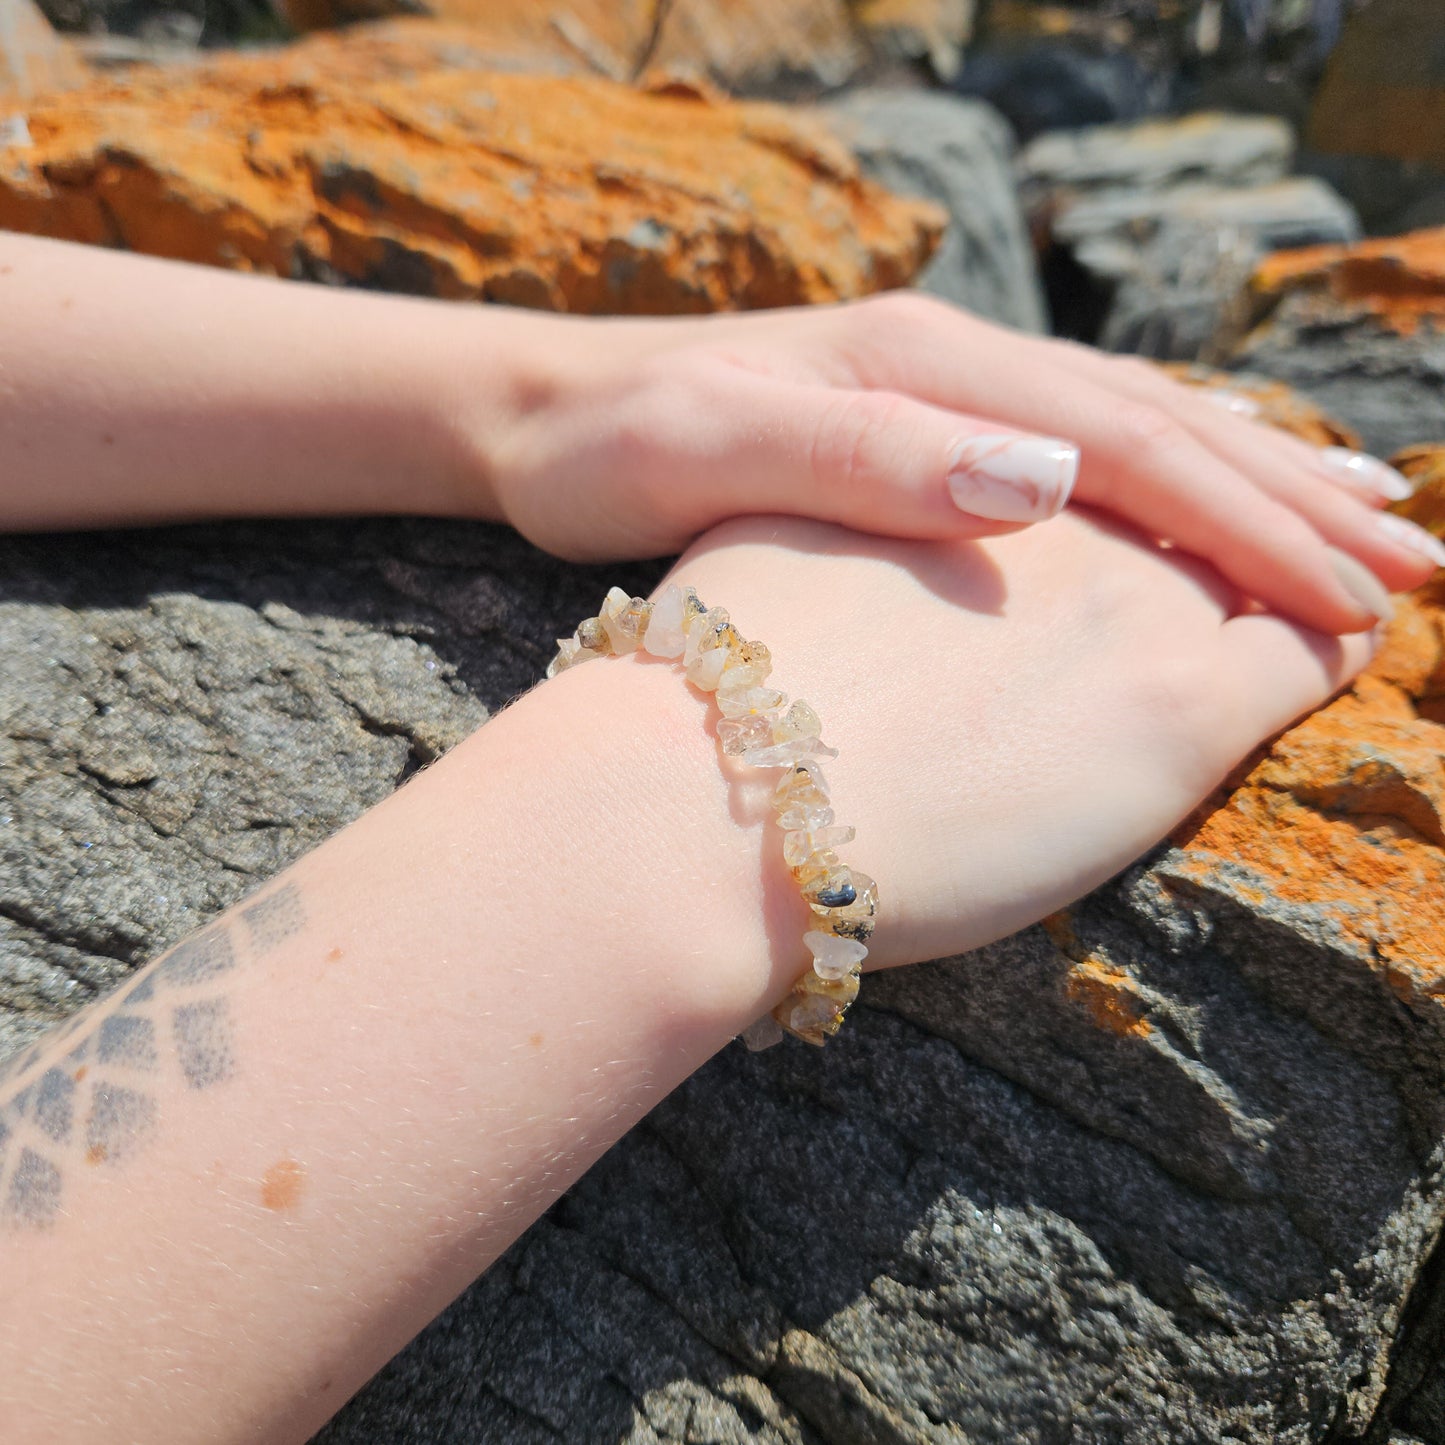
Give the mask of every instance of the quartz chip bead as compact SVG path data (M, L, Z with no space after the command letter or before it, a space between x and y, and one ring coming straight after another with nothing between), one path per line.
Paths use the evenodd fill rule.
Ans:
M838 756L837 750L822 743L819 737L791 739L764 747L750 748L742 754L744 762L754 767L788 767L805 757L818 756L833 758Z
M779 744L795 740L820 738L821 723L815 710L807 703L799 699L794 701L788 709L773 725L773 741Z
M809 931L804 934L803 941L813 955L814 972L822 979L836 981L844 978L866 958L868 950L862 943L846 937L822 931Z
M584 648L575 638L558 639L558 652L546 669L546 677L551 678L570 667L599 656L598 652Z
M716 731L726 754L735 755L742 754L749 748L770 745L772 740L772 719L759 713L734 719L724 718L718 722Z
M773 1018L788 1031L808 1042L820 1046L838 1031L847 1008L858 995L860 970L855 966L839 979L821 978L813 968L805 972L782 1002L773 1011Z
M783 850L785 863L791 868L805 867L812 859L820 857L831 862L832 849L852 841L857 834L852 826L827 826L814 830L790 830L784 834Z
M878 903L877 884L871 877L857 870L840 867L829 875L801 884L805 899L825 930L864 944L874 933Z
M821 767L815 756L797 759L783 774L775 788L772 802L774 809L780 811L793 806L829 807L831 802L828 786Z
M723 674L720 690L726 689L730 692L759 686L770 676L772 669L770 650L762 643L754 641L745 641L732 649Z
M682 655L686 640L683 628L684 610L684 599L682 591L676 584L669 584L654 602L642 644L642 649L649 654L661 658L675 658Z
M643 641L653 605L640 597L629 597L621 588L613 587L608 592L598 615L598 619L614 652L620 655L636 651Z
M784 693L768 687L756 686L743 688L730 686L726 667L716 694L718 706L724 717L737 718L756 713L773 713L781 709L788 701Z

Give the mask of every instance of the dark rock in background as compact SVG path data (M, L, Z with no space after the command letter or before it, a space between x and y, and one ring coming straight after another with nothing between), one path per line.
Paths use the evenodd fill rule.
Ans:
M1359 431L1370 449L1384 455L1416 439L1445 437L1445 227L1341 248L1331 247L1277 255L1260 264L1232 323L1225 326L1210 348L1222 365L1271 375L1294 384Z
M1034 333L1047 329L1043 296L1014 180L1012 137L1003 119L988 105L925 92L857 90L828 105L823 112L838 136L858 157L866 175L894 192L932 199L945 207L949 223L934 258L912 284L996 320Z
M1200 114L1174 120L1050 133L1037 138L1022 151L1019 162L1023 201L1044 248L1043 269L1057 332L1106 347L1165 359L1194 360L1206 350L1229 306L1263 255L1276 249L1354 240L1360 227L1349 205L1317 179L1287 176L1294 142L1287 125L1275 117Z

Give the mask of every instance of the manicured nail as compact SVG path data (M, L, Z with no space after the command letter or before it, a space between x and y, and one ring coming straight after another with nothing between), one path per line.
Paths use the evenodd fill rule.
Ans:
M1375 518L1375 525L1388 539L1400 546L1425 557L1438 567L1445 566L1445 544L1429 531L1409 520L1390 513L1380 513Z
M1204 390L1203 395L1206 400L1232 413L1243 417L1256 418L1261 415L1262 409L1258 402L1237 392L1224 389L1211 388Z
M1334 572L1341 585L1362 608L1383 621L1394 615L1394 606L1387 591L1375 574L1353 557L1330 547L1329 554Z
M1320 454L1321 467L1336 481L1340 481L1369 496L1392 501L1400 501L1412 495L1413 487L1406 478L1382 461L1367 454L1354 451L1348 448L1335 446L1323 449Z
M988 434L970 437L956 444L949 455L948 485L954 502L963 511L977 517L1007 522L1037 522L1054 516L1065 506L1076 481L1080 457L1079 447L1064 440L1036 436Z

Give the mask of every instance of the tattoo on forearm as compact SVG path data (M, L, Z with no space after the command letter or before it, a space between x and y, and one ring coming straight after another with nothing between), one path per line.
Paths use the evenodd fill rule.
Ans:
M143 971L97 1009L76 1017L0 1066L0 1223L24 1227L51 1226L63 1214L66 1172L77 1163L110 1168L139 1153L164 1123L156 1085L168 1075L199 1091L223 1084L238 1072L235 1035L226 988L227 976L246 961L259 958L303 930L306 920L299 890L289 882L241 907L242 930L220 921L184 942ZM81 1035L59 1060L36 1073L35 1064L77 1033Z

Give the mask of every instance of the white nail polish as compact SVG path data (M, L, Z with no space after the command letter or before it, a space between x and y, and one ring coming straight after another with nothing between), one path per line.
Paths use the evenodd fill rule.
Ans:
M1203 391L1204 399L1219 407L1241 417L1256 418L1260 416L1262 411L1260 404L1251 398L1236 392L1225 389L1210 388Z
M1334 572L1341 585L1357 604L1381 621L1388 621L1394 614L1394 605L1387 590L1376 575L1355 558L1337 549L1329 548L1328 553Z
M1375 457L1343 447L1335 446L1323 449L1320 454L1321 467L1336 481L1341 481L1368 496L1382 498L1388 501L1399 501L1411 496L1413 489L1409 481L1399 473Z
M954 445L948 458L948 484L954 503L963 511L983 519L1013 522L1037 522L1056 515L1067 503L1077 478L1080 456L1078 446L1060 439L1018 434L994 434L969 437Z
M1425 557L1438 567L1445 566L1445 544L1430 532L1407 519L1388 513L1380 513L1375 518L1376 526L1388 539L1405 548Z

